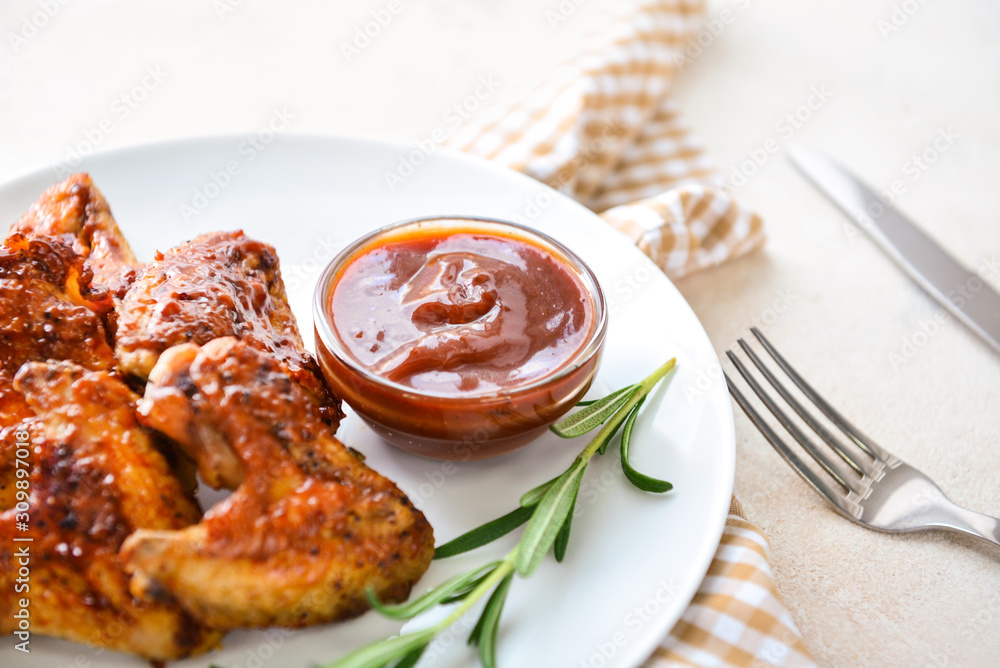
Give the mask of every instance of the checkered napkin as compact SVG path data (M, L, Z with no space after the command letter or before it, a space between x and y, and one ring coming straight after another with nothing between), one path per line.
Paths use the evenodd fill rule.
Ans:
M697 35L703 15L703 2L692 0L662 0L644 3L608 25L581 56L559 68L526 99L472 122L454 135L450 145L527 174L588 206L629 237L673 279L718 264L757 248L764 240L761 218L734 200L725 190L702 145L668 98L674 78L692 59L691 39Z
M675 77L694 57L705 4L696 0L645 1L611 22L578 58L562 66L524 100L476 120L453 137L451 145L522 172L583 203L629 237L672 279L718 264L757 248L764 241L761 218L727 194L700 142L670 102L669 93ZM768 561L768 544L761 531L747 521L735 497L720 545L702 585L682 618L646 664L647 668L674 666L814 666L791 616L778 597Z

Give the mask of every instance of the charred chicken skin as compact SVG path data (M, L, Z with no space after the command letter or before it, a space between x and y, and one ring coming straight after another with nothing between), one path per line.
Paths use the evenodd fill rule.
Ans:
M113 322L113 301L106 290L92 285L92 270L79 255L59 237L27 237L13 233L0 246L0 428L16 424L24 417L34 413L13 385L13 376L27 361L65 360L74 362L90 370L112 370L116 365L107 330ZM191 490L195 484L193 472L184 460L175 456L169 443L157 441L158 448L167 455L174 471L188 483L186 489ZM0 450L0 488L4 488L4 471L12 465Z
M280 361L290 376L321 401L325 417L335 426L342 417L339 401L330 396L316 361L305 349L286 295L274 247L251 239L238 231L205 234L156 256L137 279L125 296L121 305L115 351L122 369L140 379L146 379L162 353L172 346L187 343L202 345L216 338L232 336Z
M16 425L25 419L34 415L23 396L14 387L12 374L0 367L0 429Z
M15 387L14 376L26 361L71 360L89 369L110 369L116 364L106 336L103 319L111 310L112 302L105 291L90 288L90 273L74 250L58 238L26 238L19 234L11 234L0 246L0 509L12 508L16 501L17 468L15 431L22 428L22 422L36 415L26 399Z
M12 227L10 232L28 237L57 237L71 246L93 272L95 284L108 289L119 297L132 281L139 263L113 217L106 201L87 174L75 174L49 188Z
M364 589L371 586L382 601L402 601L430 563L433 552L433 531L424 517L392 482L373 471L335 438L314 397L289 377L282 365L247 342L222 337L200 347L190 344L166 350L152 371L139 411L143 423L172 437L196 460L204 482L236 490L208 512L199 524L179 530L140 529L126 540L120 556L133 576L132 593L149 601L169 593L199 621L214 628L278 625L296 627L354 617L368 608Z
M22 597L30 600L31 631L136 654L151 660L170 660L205 651L217 645L222 635L197 623L172 600L139 601L129 593L130 577L123 569L118 554L122 541L135 530L179 530L200 520L200 510L185 492L136 420L134 406L138 397L116 378L105 371L90 371L70 362L28 362L17 374L13 385L38 417L30 417L3 433L5 445L13 442L14 431L27 432L31 450L27 508L15 506L13 494L4 493L4 508L0 516L0 633L10 634L18 627L14 612ZM17 586L20 563L17 548L30 544L30 580ZM30 536L32 543L13 541Z
M23 421L35 416L22 394L15 389L12 375L0 367L0 510L12 508L16 502L17 461L15 452L18 446L14 433L21 425Z
M58 238L28 238L15 233L7 238L0 247L0 367L12 377L24 362L51 359L72 361L92 370L114 368L115 361L103 320L113 308L113 301L104 290L92 288L90 271L75 252Z
M0 633L15 630L14 607L21 598L29 599L32 631L136 654L154 660L173 659L204 651L218 644L222 633L204 629L172 602L138 602L129 593L129 577L117 557L123 538L138 527L179 528L199 521L201 513L189 489L184 490L135 418L136 395L109 373L116 365L107 327L113 324L114 302L107 289L93 279L97 270L108 284L124 284L135 260L100 195L83 174L46 191L0 245L0 543ZM15 582L19 568L14 537L31 537L31 583ZM18 434L29 434L30 458L17 457ZM18 484L30 488L28 508L18 507Z

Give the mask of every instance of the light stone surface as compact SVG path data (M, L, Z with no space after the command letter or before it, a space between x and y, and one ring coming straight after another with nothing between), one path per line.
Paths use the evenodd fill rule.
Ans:
M950 317L929 336L919 333L941 310L795 173L781 153L770 154L745 182L732 172L773 138L779 146L793 140L830 151L880 188L902 181L899 205L969 267L1000 259L1000 5L986 0L955 3L891 0L816 3L787 0L744 0L710 5L710 17L729 7L734 20L704 38L708 45L677 82L676 98L743 199L764 215L770 242L762 252L678 283L721 354L752 324L758 324L809 379L862 428L891 450L935 478L953 499L974 509L1000 516L1000 357ZM476 3L453 0L399 1L400 12L350 63L340 45L389 2L204 2L66 2L52 17L16 50L10 40L48 4L34 0L6 0L0 7L0 181L66 159L73 147L92 139L99 150L177 137L257 131L279 106L295 114L290 130L414 141L444 124L449 108L473 92L481 75L501 82L489 104L517 97L572 51L587 31L606 21L614 0L574 0L568 19L552 29L545 13L561 6L556 0L510 0ZM1000 550L947 534L883 535L857 527L837 516L788 469L743 416L738 413L736 489L750 516L769 536L778 586L820 664L835 666L996 666L1000 647ZM924 170L912 162L941 131L957 136ZM146 77L147 67L162 73L133 109L121 99ZM1000 265L987 280L1000 289ZM799 111L798 128L783 118ZM900 29L883 35L895 17Z

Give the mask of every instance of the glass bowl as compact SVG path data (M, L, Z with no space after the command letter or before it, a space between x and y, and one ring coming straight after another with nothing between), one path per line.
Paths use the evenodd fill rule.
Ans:
M522 225L494 219L465 216L439 216L401 222L377 230L353 242L332 260L319 279L313 301L316 351L324 375L333 390L384 440L405 451L433 459L468 461L497 457L530 443L578 403L587 392L598 369L607 329L607 313L604 296L593 272L572 251L546 235ZM439 233L479 231L522 240L542 249L578 278L590 298L593 311L593 330L571 359L548 374L528 382L487 392L451 395L422 390L383 378L361 364L340 340L330 314L332 294L346 267L355 259L386 242L400 239L417 230Z

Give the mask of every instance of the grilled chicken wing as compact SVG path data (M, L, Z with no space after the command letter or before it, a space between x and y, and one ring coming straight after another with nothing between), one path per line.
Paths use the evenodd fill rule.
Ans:
M42 237L30 238L15 234L7 238L0 247L0 367L12 376L24 362L52 359L73 361L91 370L114 368L115 361L103 320L113 308L112 300L105 291L91 288L90 271L75 252L59 239Z
M15 389L12 375L0 366L0 510L12 508L15 504L17 474L16 454L17 442L13 434L23 421L35 416L23 395Z
M228 498L207 512L201 523L178 531L139 530L126 540L120 555L133 577L133 593L148 600L169 592L200 622L216 628L276 625L297 627L356 616L368 607L364 590L371 585L381 600L402 601L428 566L434 552L431 526L394 484L367 467L334 437L332 428L323 420L314 397L290 379L281 365L246 342L224 337L199 346L182 345L164 352L152 372L139 410L142 422L173 437L198 463L203 478L213 484L236 489Z
M64 181L56 184L47 190L11 228L11 233L18 233L28 237L45 236L61 238L82 257L93 272L95 283L120 296L134 278L135 271L139 264L113 217L106 201L87 174L74 174Z
M0 428L18 423L22 417L33 414L24 399L13 387L13 375L27 361L68 360L92 370L111 370L117 364L107 338L107 324L112 318L113 301L104 289L92 287L90 267L84 264L81 257L61 239L52 237L25 237L15 233L0 244ZM156 445L167 457L176 473L187 483L185 488L189 490L196 484L193 471L184 459L175 455L171 444L157 440Z
M141 379L147 378L160 355L170 347L185 343L203 344L220 337L233 336L279 360L292 377L322 402L325 416L335 425L342 417L339 403L330 396L316 362L305 348L287 299L274 247L251 239L239 231L204 234L157 256L145 269L126 294L121 306L115 350L123 370Z
M14 433L24 420L34 416L23 395L14 388L12 375L0 367L0 510L13 507L16 501L17 462L15 452L17 445Z
M185 495L136 419L134 405L138 397L110 373L89 371L69 362L28 363L18 372L14 384L38 417L29 418L3 435L6 444L13 429L27 429L31 447L28 510L11 506L11 497L0 517L0 633L11 634L18 626L13 616L21 598L28 598L32 632L57 636L97 646L138 654L152 660L169 660L205 651L217 645L222 634L201 626L172 601L136 601L129 592L130 577L123 569L117 553L125 537L137 529L177 530L198 521L201 513L193 500ZM24 547L30 552L28 580L16 581ZM14 541L26 537L33 538L31 543Z
M111 310L113 304L105 291L90 289L90 272L76 253L59 238L26 238L15 233L0 244L0 509L12 508L15 502L17 474L15 430L34 413L25 398L14 386L14 375L25 362L52 359L71 360L90 369L111 369L115 363L111 349L107 342L103 319Z
M12 375L0 366L0 429L16 425L24 419L34 415L23 396L14 388Z

